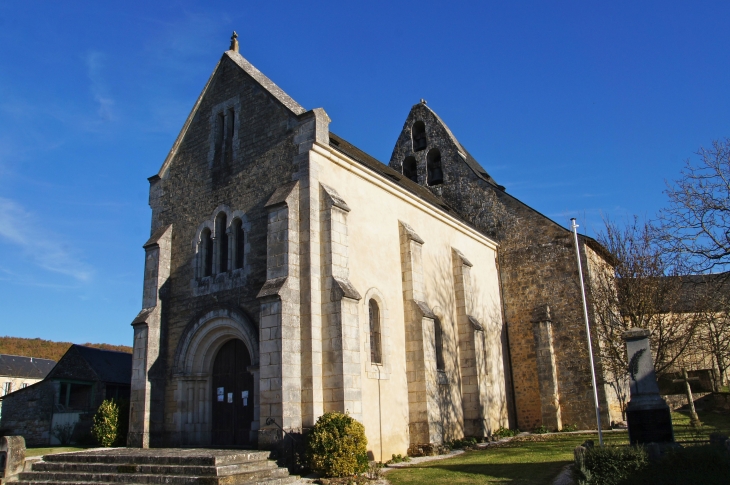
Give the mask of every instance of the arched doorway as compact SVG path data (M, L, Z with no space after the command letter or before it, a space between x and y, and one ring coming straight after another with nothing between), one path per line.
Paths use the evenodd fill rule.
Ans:
M215 358L212 375L212 444L218 446L245 446L251 444L251 430L254 414L254 384L252 374L248 372L248 368L251 364L251 359L244 342L238 339L232 339L223 345L219 350Z

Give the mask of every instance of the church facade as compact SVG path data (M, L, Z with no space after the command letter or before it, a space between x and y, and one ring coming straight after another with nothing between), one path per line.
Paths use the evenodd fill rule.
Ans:
M327 411L346 412L364 424L372 456L378 461L418 445L435 444L466 436L485 437L503 425L529 429L539 425L560 428L564 422L590 426L593 407L587 353L579 351L582 317L571 233L510 196L477 163L424 101L413 107L387 166L329 131L330 119L323 109L305 110L241 56L235 39L214 70L160 171L150 179L151 237L145 245L143 308L135 320L129 446L273 446L285 432L301 433ZM532 228L538 239L506 253L469 204L476 198L491 198ZM588 274L610 268L610 259L592 239L580 239ZM603 412L607 421L615 412L609 393L600 383Z

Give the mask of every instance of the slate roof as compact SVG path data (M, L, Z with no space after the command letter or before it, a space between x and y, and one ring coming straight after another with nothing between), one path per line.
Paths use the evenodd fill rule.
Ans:
M123 352L98 349L79 345L72 345L79 354L89 365L97 375L100 381L107 383L131 384L132 368L132 354Z
M42 379L47 375L56 364L53 360L3 354L0 354L0 376L19 377L23 378Z
M473 228L469 222L460 217L456 211L447 202L433 194L430 190L411 180L389 166L381 162L334 133L329 132L330 146L334 149L344 154L372 171L384 176L414 195L436 207L446 212L450 215Z
M674 311L684 312L705 311L726 311L727 298L730 293L730 272L717 274L691 275L678 277L681 284L681 294Z

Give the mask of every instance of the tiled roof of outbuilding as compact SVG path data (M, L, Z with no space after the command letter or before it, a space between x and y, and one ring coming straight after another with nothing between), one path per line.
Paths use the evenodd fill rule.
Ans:
M100 381L107 383L130 384L132 371L132 354L128 353L99 349L78 345L74 345L79 354L89 365L97 375Z
M7 376L38 379L43 379L51 370L55 366L56 362L54 360L4 354L0 354L0 376Z

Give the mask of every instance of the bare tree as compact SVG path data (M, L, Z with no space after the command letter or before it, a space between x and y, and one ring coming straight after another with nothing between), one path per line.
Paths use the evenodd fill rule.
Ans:
M656 373L661 373L670 368L686 349L694 331L696 321L691 315L675 312L682 298L682 288L676 264L672 257L656 244L654 227L635 218L622 227L608 219L604 219L604 228L598 235L597 239L616 259L613 273L597 274L592 276L594 282L592 293L595 309L595 322L599 340L599 352L606 376L623 408L626 404L628 384L628 363L622 333L630 328L644 328L650 331Z
M700 159L696 164L688 159L679 179L665 191L669 199L669 207L659 213L661 241L666 249L682 256L695 272L700 273L712 270L723 270L730 266L730 139L714 141L709 149L701 148L698 152Z
M726 273L717 275L702 275L691 278L696 281L692 283L695 303L697 323L697 334L692 346L696 352L710 355L718 372L717 379L717 385L725 385L728 381L727 374L730 364L730 275Z

